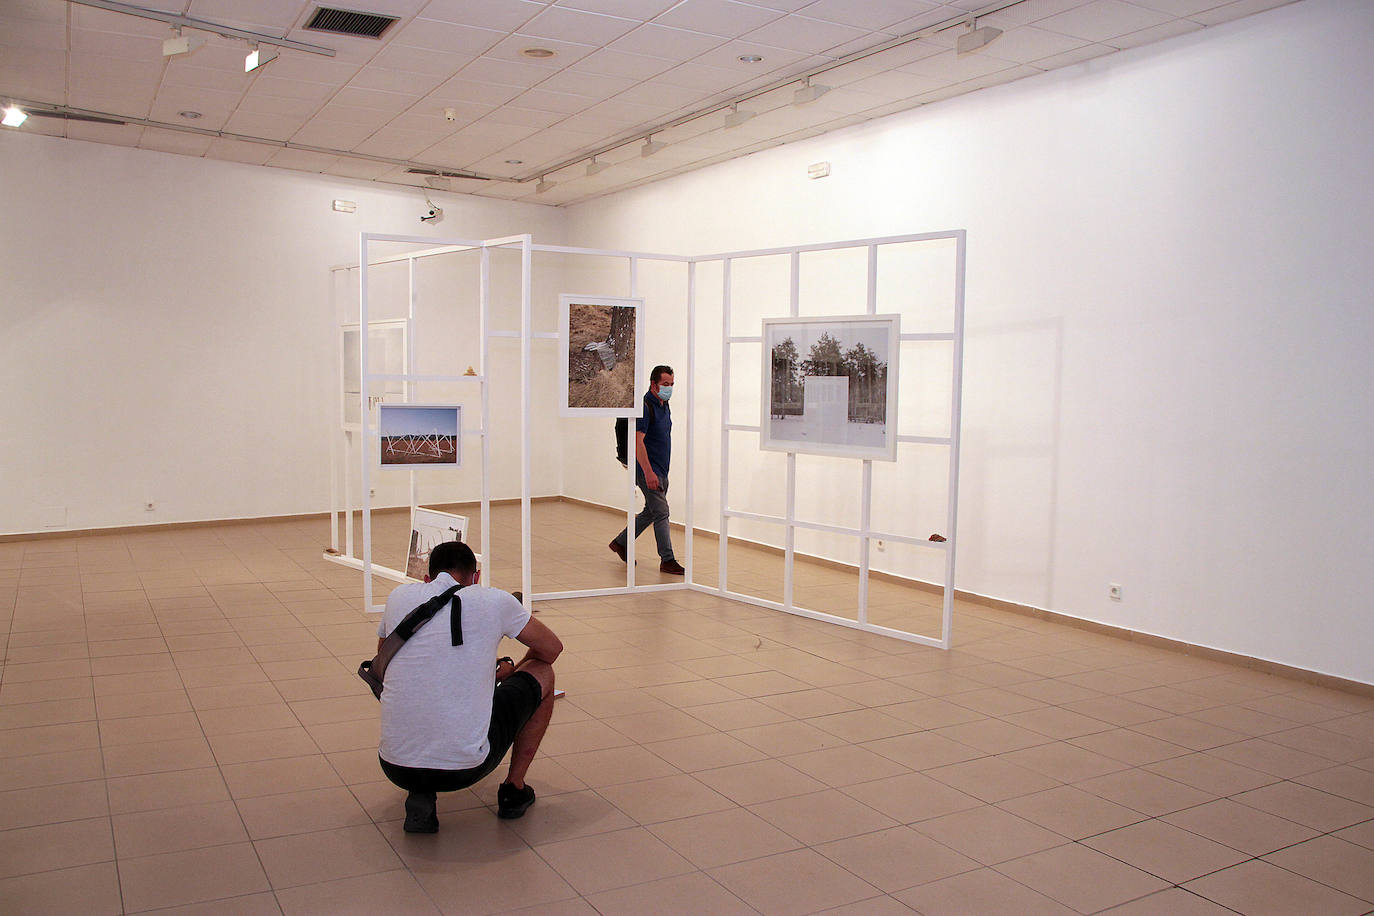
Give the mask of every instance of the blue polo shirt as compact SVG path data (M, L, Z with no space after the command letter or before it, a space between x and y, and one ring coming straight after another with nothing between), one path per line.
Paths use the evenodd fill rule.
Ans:
M644 409L641 417L636 420L636 433L644 433L644 443L650 466L658 477L667 477L669 469L671 446L671 430L672 422L669 407L650 392L646 392L643 398ZM643 472L636 462L637 478L643 480Z

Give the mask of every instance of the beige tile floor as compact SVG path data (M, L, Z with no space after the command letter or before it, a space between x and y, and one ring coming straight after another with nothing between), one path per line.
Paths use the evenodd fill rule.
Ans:
M352 670L375 647L374 620L360 614L361 576L319 558L328 526L312 520L0 543L0 913L89 914L149 911L227 913L885 913L1360 914L1374 911L1374 700L970 605L957 607L955 650L943 652L689 592L541 603L537 610L568 646L557 667L567 694L530 778L541 798L522 821L494 817L495 781L441 799L441 833L417 838L400 831L402 794L382 779L376 762L377 706ZM604 548L618 519L572 504L535 506L537 589L617 584L625 570ZM934 627L938 612L932 595L875 583L874 615L910 627ZM798 598L846 614L852 578L817 566L800 576ZM491 567L498 583L514 584L519 514L499 508ZM731 546L732 580L776 590L776 557ZM405 518L382 514L377 523L379 561L399 564ZM650 536L640 540L642 581L659 581ZM715 545L700 551L699 577L714 582Z

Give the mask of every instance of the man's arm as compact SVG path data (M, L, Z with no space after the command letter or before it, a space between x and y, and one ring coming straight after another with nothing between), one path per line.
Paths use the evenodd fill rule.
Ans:
M517 641L526 646L527 650L524 657L516 667L519 668L525 661L534 660L552 664L561 653L563 646L562 642L550 628L535 617L532 617L516 637Z
M645 478L646 483L651 490L658 490L660 485L659 479L651 467L644 442L646 433L636 430L636 457Z

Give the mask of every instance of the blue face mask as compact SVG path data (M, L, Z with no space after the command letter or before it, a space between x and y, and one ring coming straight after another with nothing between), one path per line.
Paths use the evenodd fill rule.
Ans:
M658 391L658 397L665 402L669 400L672 394L673 388L671 385L661 385Z

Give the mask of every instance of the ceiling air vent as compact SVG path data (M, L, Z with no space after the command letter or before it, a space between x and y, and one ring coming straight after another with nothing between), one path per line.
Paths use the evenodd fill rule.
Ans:
M406 168L407 174L421 175L439 178L457 178L466 179L489 180L483 177L468 173L436 169L416 168Z
M320 31L361 37L378 38L394 23L398 21L398 17L325 7L317 7L313 15L305 26L306 30Z

